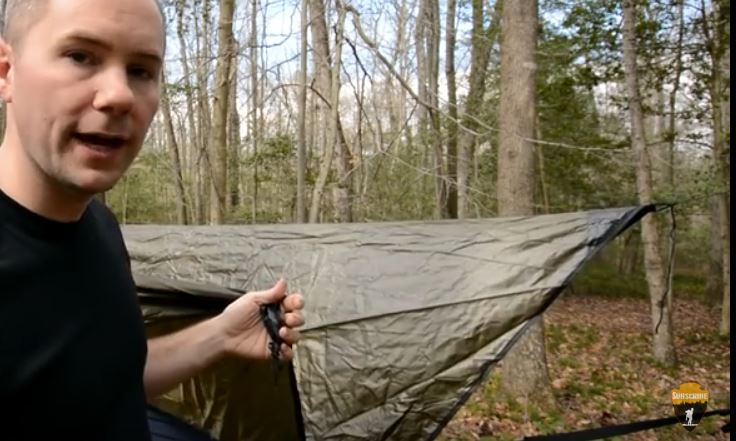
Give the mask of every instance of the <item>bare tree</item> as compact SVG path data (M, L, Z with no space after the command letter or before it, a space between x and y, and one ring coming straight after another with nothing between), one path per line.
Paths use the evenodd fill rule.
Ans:
M676 123L676 107L677 99L680 87L683 65L682 61L683 41L685 32L684 13L684 0L677 0L677 11L678 22L677 31L677 37L675 53L675 64L672 89L669 95L669 115L667 139L668 149L666 182L670 189L674 189L675 183L675 143L677 130Z
M194 57L196 68L196 79L197 83L196 92L198 130L197 131L197 142L198 148L195 156L196 178L195 204L197 208L196 219L198 224L204 224L208 218L209 193L211 184L211 169L210 164L212 160L208 143L210 139L211 121L210 101L208 84L210 59L210 51L211 7L210 0L194 0L195 13L193 15L195 46L195 53Z
M501 89L500 106L497 196L499 216L534 215L535 171L535 150L532 140L535 136L536 108L536 55L538 16L536 0L506 1L503 6L503 23L501 31ZM520 339L505 358L502 369L502 389L508 396L541 400L551 397L546 361L543 316L532 321Z
M446 28L445 57L445 70L448 92L448 112L450 117L448 122L447 139L447 175L449 183L447 193L447 207L448 217L453 218L458 218L457 205L457 157L458 129L457 90L454 55L456 50L456 31L455 27L456 13L456 0L448 0L447 5Z
M490 26L486 29L484 25L484 0L471 0L472 8L471 65L468 94L465 103L462 121L462 127L459 133L458 160L457 166L458 218L463 219L467 217L469 203L468 198L468 189L470 165L474 156L475 134L478 128L478 117L482 109L486 78L491 51L499 32L503 0L496 0Z
M172 119L170 103L170 92L166 84L165 72L162 72L162 81L163 85L162 96L162 111L166 132L166 136L168 148L173 165L172 169L176 192L177 220L178 224L187 225L189 220L188 211L188 204L186 200L186 192L184 187L183 168L181 162L179 145L178 145Z
M227 80L231 69L232 57L232 48L233 34L232 30L234 11L234 0L219 0L218 46L217 61L215 79L215 84L213 124L210 144L212 176L210 198L210 224L221 224L225 221L226 208L227 174L227 159L228 155L226 122L228 113L228 105L230 90Z
M345 6L340 2L336 1L339 17L336 25L337 35L334 47L335 53L334 61L330 56L329 43L326 21L326 10L323 0L310 0L310 6L316 91L322 99L329 97L328 105L320 104L317 114L322 115L328 124L324 124L321 139L325 141L320 172L313 190L309 220L311 222L317 222L320 216L320 208L335 154L337 152L337 185L334 191L337 220L341 222L348 222L352 220L349 150L340 119L339 107L340 71L340 59L343 42L343 32L345 16ZM332 137L333 122L336 133ZM331 133L325 133L328 127Z
M713 0L712 5L712 19L706 16L705 0L701 0L702 21L703 33L710 56L710 72L709 85L713 139L713 161L720 190L717 195L718 205L718 215L717 224L713 228L719 230L722 249L723 291L720 330L721 335L730 335L730 166L730 5L727 0Z
M721 224L723 239L723 277L724 281L722 315L720 330L721 335L730 335L730 2L721 0L719 6L722 26L719 40L722 44L723 53L718 67L721 72L722 86L721 92L722 136L722 147L719 151L719 157L721 179L728 192L724 191L720 199L721 215Z
M250 113L250 134L252 149L253 164L252 175L253 185L252 183L251 198L252 204L251 208L252 218L252 223L256 223L258 214L259 180L259 151L261 134L259 124L259 98L258 63L258 38L257 19L258 13L257 8L258 4L258 0L251 0L251 16L249 49L251 106Z
M327 29L325 4L323 0L309 0L310 23L311 23L315 88L320 97L327 97L330 92L330 72L331 62L329 52L329 35ZM309 216L309 223L315 223L320 220L322 197L324 193L332 166L335 144L327 142L327 124L325 124L329 119L325 104L317 98L314 117L324 122L315 127L319 132L319 138L322 143L322 155L319 175L314 185Z
M341 84L340 74L342 66L342 50L344 38L344 30L346 15L346 9L340 4L340 0L336 0L338 12L334 50L334 63L331 70L330 89L331 112L330 117L330 143L334 143L337 154L336 168L337 172L337 179L333 197L336 210L336 221L341 222L352 222L352 198L351 153L342 127L339 109Z
M440 36L439 5L438 0L420 0L419 10L415 32L415 44L417 59L418 95L424 108L418 113L420 135L424 145L428 147L430 154L434 177L435 197L435 218L447 218L447 175L442 144L442 134L440 125L439 100L439 50Z
M397 17L395 43L390 58L390 64L397 67L398 75L402 78L406 79L408 75L409 67L408 47L410 39L409 21L411 6L407 4L407 0L394 1ZM404 129L407 138L411 139L411 127L402 128L406 117L406 113L405 109L407 100L407 92L402 86L397 87L392 76L389 73L386 77L389 106L389 110L390 136L397 136ZM380 123L380 117L377 121Z
M175 3L176 13L176 29L179 45L181 66L183 74L182 81L186 102L186 113L189 135L185 138L187 142L181 142L182 166L189 176L194 177L194 183L199 182L199 176L201 151L204 147L200 142L200 126L196 123L200 120L195 112L194 87L192 79L184 19L185 11L185 0L180 0ZM186 199L193 201L188 211L190 222L202 221L199 215L201 202L197 188L184 188L190 196Z
M660 235L655 215L647 215L642 221L642 241L644 249L646 275L650 296L653 331L653 351L655 359L666 365L675 365L676 359L672 336L672 294L666 282L661 247ZM653 202L652 168L645 137L641 97L640 97L637 67L637 37L636 33L637 9L635 0L625 0L623 4L624 20L623 51L631 131L632 144L637 160L637 187L640 204L649 204Z
M306 222L306 130L307 107L306 105L307 99L307 48L308 26L308 0L302 0L300 13L301 31L300 67L299 76L300 89L299 94L298 142L297 159L297 184L296 207L296 222L301 223Z
M238 95L238 53L234 50L229 77L229 100L228 104L227 141L229 147L228 162L228 191L227 208L229 211L241 205L240 183L241 181L241 172L240 168L241 158L240 125L240 118L237 99ZM233 42L233 47L237 47L237 43Z

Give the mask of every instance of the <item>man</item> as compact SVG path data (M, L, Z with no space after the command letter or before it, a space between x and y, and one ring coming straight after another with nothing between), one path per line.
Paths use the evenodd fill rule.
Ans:
M693 425L692 421L694 410L694 408L690 408L685 412L686 416L686 424L684 425Z
M159 395L227 356L268 359L268 336L259 318L259 304L281 302L285 324L280 330L283 358L292 358L291 345L299 341L298 327L302 325L303 296L296 294L287 296L284 280L265 291L248 293L231 304L221 315L175 334L147 342L124 243L115 218L94 196L113 187L137 155L158 106L165 35L162 13L155 0L12 0L8 2L8 18L0 46L0 95L7 107L7 126L0 154L0 440L148 440L145 399Z

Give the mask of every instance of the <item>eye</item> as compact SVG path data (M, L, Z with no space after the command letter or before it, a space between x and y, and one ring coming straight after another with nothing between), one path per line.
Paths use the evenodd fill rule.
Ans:
M131 77L142 80L152 80L155 74L151 69L141 66L133 66L128 69L128 73Z
M95 62L93 58L89 53L82 51L71 51L66 53L66 57L75 63L81 65L91 65Z

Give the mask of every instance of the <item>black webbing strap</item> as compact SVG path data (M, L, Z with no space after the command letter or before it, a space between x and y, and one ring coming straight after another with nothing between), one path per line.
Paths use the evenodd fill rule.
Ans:
M618 425L558 434L525 437L523 441L585 441L594 440L627 434L629 433L651 429L672 424L679 423L678 417L672 417L642 421ZM703 413L703 418L714 415L730 415L730 409L719 409Z

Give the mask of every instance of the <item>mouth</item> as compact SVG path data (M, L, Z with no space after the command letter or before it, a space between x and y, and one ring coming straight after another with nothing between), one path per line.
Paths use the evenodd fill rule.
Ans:
M124 136L120 135L96 132L77 132L73 134L73 138L86 146L96 150L103 150L118 149L122 147L127 140Z

